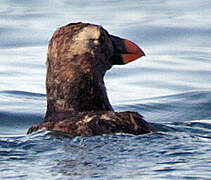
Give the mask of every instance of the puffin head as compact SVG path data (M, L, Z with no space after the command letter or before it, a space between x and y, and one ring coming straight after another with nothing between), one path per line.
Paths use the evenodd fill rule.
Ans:
M104 86L103 77L106 71L114 65L121 65L126 64L144 55L144 52L134 43L126 39L111 35L101 26L87 23L72 23L58 29L54 34L49 44L47 62L47 76L46 80L47 98L48 107L47 108L47 115L60 111L72 111L70 110L79 111L112 110L112 108L107 97L106 91Z
M92 68L100 66L104 67L104 70L110 69L114 65L121 65L126 64L133 61L140 57L145 55L143 51L134 43L129 40L118 37L110 34L101 26L92 24L84 23L72 23L58 29L54 34L49 44L48 57L57 61L53 63L62 63L65 61L71 64L77 65L81 67L89 64L91 69Z

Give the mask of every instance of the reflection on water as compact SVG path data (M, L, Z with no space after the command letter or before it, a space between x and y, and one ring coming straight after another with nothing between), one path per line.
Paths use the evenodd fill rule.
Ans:
M211 131L210 121L211 117L211 79L210 66L211 52L211 43L210 39L211 31L210 13L211 9L211 2L207 0L201 1L197 0L181 1L151 0L119 1L115 0L101 1L56 1L31 1L2 0L0 11L0 178L27 179L71 179L131 179L210 179L211 159L210 147ZM144 115L146 120L152 122L157 129L156 133L139 136L135 136L124 134L117 134L69 139L64 137L55 137L48 132L42 131L32 135L25 135L27 130L32 124L42 121L46 106L45 97L45 65L48 41L57 27L68 23L79 21L89 22L103 25L111 33L129 39L137 43L145 52L147 56L125 66L116 66L106 74L106 83L109 96L115 109L120 111L129 110L137 111Z

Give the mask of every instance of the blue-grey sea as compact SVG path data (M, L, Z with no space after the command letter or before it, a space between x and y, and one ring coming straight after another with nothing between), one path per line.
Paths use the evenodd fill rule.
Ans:
M206 180L211 179L211 0L205 0L79 0L27 0L0 0L0 179L29 180L48 179L52 180L59 179L94 179L111 180L119 179L128 180L133 179L137 180L168 179ZM137 43L147 55L127 65L113 67L106 75L105 80L108 93L111 103L116 111L136 111L143 115L146 120L154 125L157 131L153 133L137 136L126 134L111 134L89 137L76 137L72 139L65 137L55 137L45 130L30 135L26 135L27 130L32 124L41 122L46 110L45 80L46 72L46 57L48 43L54 31L59 27L66 24L79 21L100 24L112 34L129 39Z

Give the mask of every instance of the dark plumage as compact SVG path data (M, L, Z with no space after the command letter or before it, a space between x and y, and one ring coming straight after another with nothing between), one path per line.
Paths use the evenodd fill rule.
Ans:
M54 34L49 44L48 50L47 65L46 92L47 90L47 109L44 122L32 126L28 131L28 134L43 128L48 130L61 132L73 136L85 136L98 135L106 133L113 133L118 132L136 134L148 133L152 131L152 126L144 120L142 116L135 112L114 112L112 107L108 99L103 79L106 71L116 64L125 64L138 58L144 55L143 51L136 45L130 41L108 34L108 32L100 26L86 23L72 23L58 29Z

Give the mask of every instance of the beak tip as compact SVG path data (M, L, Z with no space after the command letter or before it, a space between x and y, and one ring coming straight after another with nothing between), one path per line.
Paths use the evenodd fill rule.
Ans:
M138 58L140 58L144 56L146 56L146 55L143 51L143 50L139 48L136 54L137 54Z
M146 56L145 52L138 46L137 45L138 50L138 54L140 54L140 57L145 56Z

